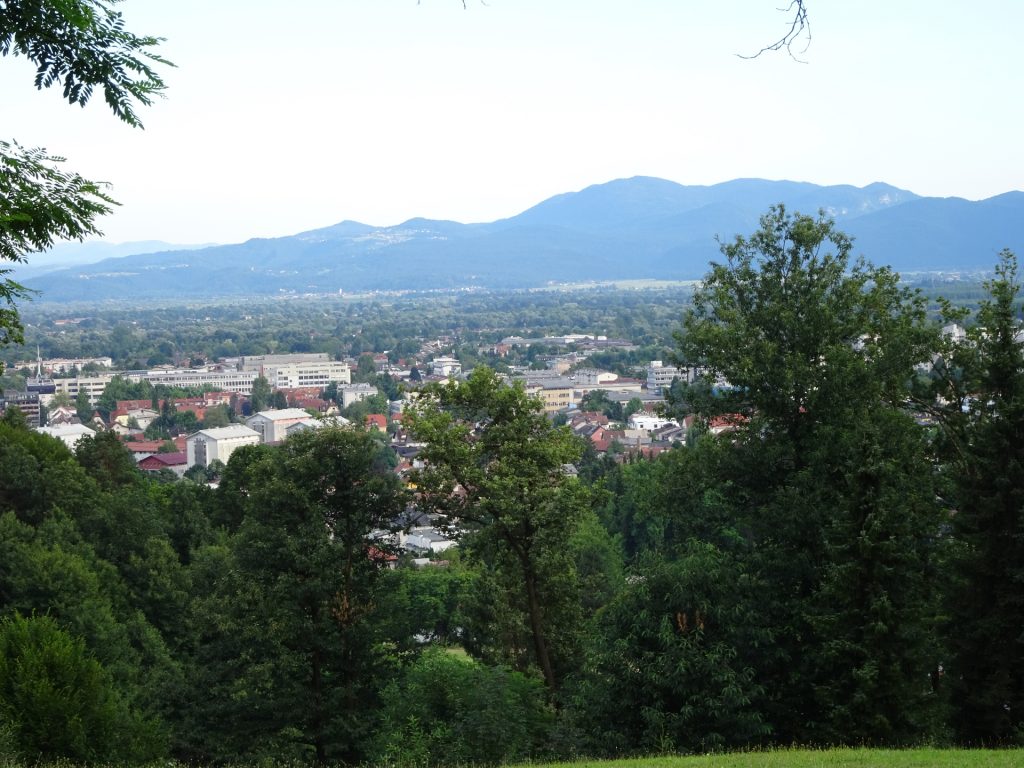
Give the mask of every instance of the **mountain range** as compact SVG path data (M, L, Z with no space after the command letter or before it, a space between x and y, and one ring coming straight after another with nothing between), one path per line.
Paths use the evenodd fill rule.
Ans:
M823 186L801 182L741 179L710 186L686 186L647 176L613 181L553 197L513 217L488 223L469 224L416 218L394 226L378 227L350 221L285 237L249 240L243 243L132 254L25 278L27 286L42 292L41 301L75 301L354 292L372 290L431 289L468 287L523 288L553 283L637 279L699 279L719 253L718 241L755 231L760 216L773 204L784 203L788 210L812 214L822 210L835 218L840 229L855 237L855 253L902 272L989 270L1004 246L1024 254L1024 192L1010 192L981 201L925 197L885 184Z

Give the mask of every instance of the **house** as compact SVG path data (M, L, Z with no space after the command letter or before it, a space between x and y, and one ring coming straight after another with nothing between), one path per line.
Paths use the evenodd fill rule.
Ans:
M380 414L368 414L365 421L365 425L368 430L387 431L387 420L385 416Z
M708 431L712 434L717 435L722 433L735 431L748 422L750 420L741 414L725 414L720 416L716 416L710 419L708 423Z
M47 424L50 426L65 424L77 423L78 419L76 409L70 406L56 406L48 411Z
M187 468L187 452L182 452L160 453L152 454L138 461L137 465L139 469L145 472L155 473L165 469L169 469L180 477L184 475Z
M144 407L119 408L110 414L111 424L118 424L124 427L129 427L134 422L138 429L145 430L152 422L158 418L160 414L151 408L148 401Z
M439 553L456 546L456 542L448 538L437 529L429 526L418 526L410 529L408 533L399 533L399 544L403 549L422 552Z
M132 452L134 460L138 463L140 461L159 452L162 447L167 444L167 440L130 440L125 442L125 447ZM176 437L171 441L179 452L186 451L186 437Z
M234 451L245 445L258 445L261 441L261 434L246 426L236 424L225 427L201 430L188 437L186 441L187 464L188 468L198 465L206 467L213 461L218 460L226 464Z
M288 428L293 425L311 419L310 414L304 410L295 408L262 411L246 419L246 426L258 433L263 443L274 443L283 441L286 437Z

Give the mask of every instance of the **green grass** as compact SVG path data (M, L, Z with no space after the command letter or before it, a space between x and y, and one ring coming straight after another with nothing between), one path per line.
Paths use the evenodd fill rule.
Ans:
M968 750L923 748L902 750L852 749L810 750L779 750L684 757L660 757L656 758L606 761L587 760L565 763L535 764L532 768L862 768L1024 768L1024 750Z
M506 765L501 768L1024 768L1024 749L1000 750L971 750L922 748L905 750L845 749L814 750L808 749L785 749L684 757L661 757L615 760L598 760L582 759L570 762ZM83 768L78 765L62 760L44 764L18 761L0 754L0 768ZM259 764L260 768L314 768L295 761ZM162 761L139 768L202 768L196 765ZM232 768L256 768L255 764L239 764ZM100 764L91 768L125 768L121 766L104 766Z

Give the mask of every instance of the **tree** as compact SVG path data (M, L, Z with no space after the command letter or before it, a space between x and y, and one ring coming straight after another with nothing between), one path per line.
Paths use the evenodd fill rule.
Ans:
M353 372L352 377L353 382L361 382L370 383L374 381L377 375L377 370L373 355L369 354L361 354L358 359L356 370Z
M70 103L85 106L98 86L115 115L131 126L141 127L134 104L148 105L165 87L153 65L169 63L151 50L161 42L160 38L136 36L124 29L121 14L113 10L114 0L66 0L44 3L8 0L0 9L0 56L24 56L37 66L35 85L40 89L63 83L63 97ZM81 239L99 232L94 220L110 211L114 202L98 184L61 169L62 158L0 140L0 261L23 262L28 254L43 251L59 239ZM0 268L0 345L22 342L22 327L14 302L29 296L23 287L5 276L10 270Z
M698 416L727 415L735 426L709 488L733 518L720 519L765 590L758 602L764 623L774 632L773 652L762 654L760 676L772 692L768 710L777 738L900 744L924 737L933 723L936 701L921 684L941 658L934 639L936 540L942 521L923 435L905 408L916 363L930 358L937 346L937 332L927 321L923 299L901 287L895 273L851 258L852 242L827 219L788 214L779 205L762 218L760 230L722 246L724 262L715 264L696 293L679 340L679 362L708 372L696 385L681 389Z
M623 409L621 403L611 401L607 393L603 390L595 389L588 392L582 399L579 405L580 410L585 411L594 411L602 413L610 419L615 421L619 421L623 420Z
M264 376L260 375L254 379L250 399L251 414L255 414L265 410L270 403L273 392L268 381Z
M471 659L453 654L445 649L433 648L426 651L402 672L401 677L386 688L383 695L383 721L378 731L374 752L377 764L430 765L507 764L527 760L545 747L554 716L546 702L542 683L536 678L501 667L487 667Z
M91 421L94 411L93 407L90 401L88 390L84 387L80 387L76 397L75 404L77 415L80 421L84 424Z
M321 764L330 761L358 762L364 754L383 649L376 641L374 615L382 561L374 555L385 545L369 540L371 530L388 528L404 507L404 494L394 474L372 470L372 439L364 432L328 428L298 433L279 447L254 446L241 449L232 456L220 490L222 506L228 497L241 513L215 592L200 609L207 622L194 672L199 718L204 724L207 754L217 757L274 755L311 758Z
M1024 576L1024 350L1019 340L1020 286L1016 257L1008 251L1002 252L994 279L987 283L989 298L980 307L967 341L948 362L959 372L955 392L943 391L946 401L966 406L966 420L960 407L948 415L956 428L953 459L956 513L951 519L962 546L954 563L957 577L951 597L949 637L953 653L949 673L953 690L954 724L960 737L969 744L1018 744L1024 741L1024 638L1020 635L1024 620L1021 580Z
M567 544L589 503L585 489L564 474L563 467L579 458L580 445L566 428L553 427L538 400L528 397L520 384L505 386L491 369L479 367L463 382L450 381L423 389L406 419L412 434L428 444L420 454L427 467L415 478L422 505L443 515L449 524L466 533L464 544L471 558L487 563L498 582L514 586L513 605L526 626L533 659L552 692L572 661L579 606L575 568Z
M0 720L10 731L13 746L23 759L52 761L63 758L81 762L137 761L157 758L163 752L157 728L129 707L108 672L88 653L82 640L71 636L47 616L24 617L15 614L0 620Z
M792 58L799 60L793 52L793 45L802 39L806 40L806 45L801 53L806 51L811 42L811 31L809 18L805 0L791 0L790 4L786 7L778 9L779 11L792 14L790 25L786 32L777 40L750 56L739 55L743 58L756 58L767 52L774 52L785 50Z
M571 697L575 716L587 736L590 747L607 754L647 754L658 752L722 750L755 744L769 733L763 706L764 689L751 662L751 650L770 641L770 634L757 615L749 577L735 560L710 544L692 543L671 561L652 556L639 571L637 578L596 616L588 636L586 663Z

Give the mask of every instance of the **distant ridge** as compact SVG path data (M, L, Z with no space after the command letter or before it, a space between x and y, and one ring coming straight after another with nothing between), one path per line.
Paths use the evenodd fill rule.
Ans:
M770 204L784 203L789 210L814 214L821 209L837 219L839 227L856 238L855 249L877 264L907 271L991 269L997 252L1005 246L1024 254L1024 192L1009 192L977 203L957 198L925 198L879 181L862 188L846 185L822 186L804 182L739 179L711 186L686 186L653 177L632 177L556 195L512 217L488 223L466 224L417 218L392 226L380 227L347 221L285 237L249 240L245 243L131 255L43 275L25 282L42 293L41 301L178 298L242 295L268 295L462 287L523 288L555 282L641 278L696 280L719 253L716 239L751 233Z

